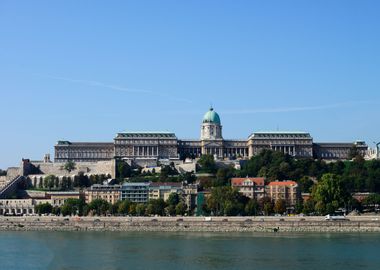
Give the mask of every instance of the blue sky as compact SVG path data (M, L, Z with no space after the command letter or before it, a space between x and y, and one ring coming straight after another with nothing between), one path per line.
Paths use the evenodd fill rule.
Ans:
M0 1L0 168L17 165L22 158L41 159L44 153L53 153L53 147L57 140L64 139L75 141L111 141L117 132L127 130L166 130L175 132L179 138L199 138L201 120L211 103L222 118L224 138L247 138L253 131L274 130L309 131L316 141L351 141L362 139L371 145L373 141L380 140L378 120L380 103L380 30L380 1L294 1L87 1L4 1Z

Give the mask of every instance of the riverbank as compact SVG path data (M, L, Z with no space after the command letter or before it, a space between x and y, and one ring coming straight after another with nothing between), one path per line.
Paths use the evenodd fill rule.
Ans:
M380 217L375 216L355 217L350 217L349 220L339 221L327 221L322 217L214 217L210 218L200 217L69 217L47 217L31 216L29 217L0 217L0 231L110 231L163 232L380 232Z

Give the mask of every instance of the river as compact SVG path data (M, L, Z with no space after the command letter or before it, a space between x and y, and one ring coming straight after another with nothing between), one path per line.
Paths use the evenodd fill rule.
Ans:
M44 232L0 232L0 269L134 269L153 269L157 270L192 269L200 270L205 269L290 269L294 270L301 269L380 269L380 234L376 233L278 233L164 233L98 232Z

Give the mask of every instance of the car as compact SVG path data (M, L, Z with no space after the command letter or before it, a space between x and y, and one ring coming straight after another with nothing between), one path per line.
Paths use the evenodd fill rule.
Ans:
M339 215L333 216L335 215L332 215L329 214L325 216L325 220L328 221L347 221L350 220L346 218L346 216Z

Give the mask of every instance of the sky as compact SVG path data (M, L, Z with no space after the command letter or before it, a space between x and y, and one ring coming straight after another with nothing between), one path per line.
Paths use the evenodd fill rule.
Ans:
M323 0L319 1L287 0L269 1L204 1L144 1L30 1L0 0L0 168L19 165L22 158L41 160L46 152L53 156L55 143L59 140L111 142L118 131L172 131L180 138L199 138L202 117L211 105L220 115L223 127L223 137L227 139L245 139L254 131L308 131L316 142L351 142L364 139L371 147L374 141L380 141L378 118L380 114L380 1Z

